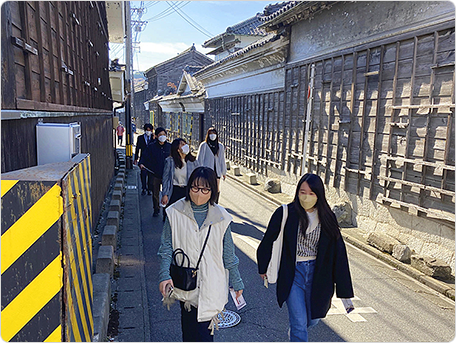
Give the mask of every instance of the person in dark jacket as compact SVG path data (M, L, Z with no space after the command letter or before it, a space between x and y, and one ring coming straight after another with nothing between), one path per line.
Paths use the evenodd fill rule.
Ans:
M134 161L135 164L137 164L144 151L148 145L153 143L154 139L153 127L151 123L144 124L144 134L139 136L138 135L136 146ZM150 195L152 195L153 183L153 179L151 173L146 170L147 169L142 169L141 172L142 195L146 195L146 191Z
M153 216L158 217L160 210L159 196L163 175L165 160L170 155L171 145L167 140L167 134L165 128L160 127L155 130L155 141L146 148L142 157L139 163L145 165L149 169L153 176L153 203L154 211Z
M319 176L307 173L298 182L294 199L292 203L288 204L288 215L284 229L282 252L276 290L278 303L281 308L285 301L288 307L290 326L290 341L308 341L308 327L316 325L320 318L324 318L331 306L331 301L335 288L337 297L342 299L348 313L354 308L351 300L354 296L346 249L335 214L330 208L326 200L323 182ZM273 243L277 238L281 229L283 210L281 205L272 215L266 232L257 250L257 257L259 274L263 279L267 279L266 274L271 256Z

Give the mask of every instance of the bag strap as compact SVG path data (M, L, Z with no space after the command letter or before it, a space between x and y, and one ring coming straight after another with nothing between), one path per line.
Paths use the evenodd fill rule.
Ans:
M198 270L199 265L204 251L207 243L211 228L211 226L210 224L207 235L205 239L205 241L202 248L198 261L195 269Z
M288 206L287 204L283 204L282 206L283 210L283 213L281 225L281 232L283 232L286 222L288 215Z
M187 259L187 268L191 267L190 266L190 261L188 255L180 248L178 248L173 251L172 258L176 266L179 266L178 262L177 261L177 257L180 253L183 257L182 258L182 262L180 266L180 267L183 267L185 262L185 259Z

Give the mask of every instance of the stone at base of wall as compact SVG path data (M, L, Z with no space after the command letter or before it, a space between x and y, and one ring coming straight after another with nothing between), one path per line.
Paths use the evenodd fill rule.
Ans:
M351 226L353 225L352 220L352 211L351 206L348 202L344 202L344 203L334 205L332 209L336 216L337 220L339 224L340 225L344 227Z
M411 256L412 254L410 248L406 245L402 244L398 244L393 247L392 255L393 257L401 262L409 264L411 263Z
M444 261L434 258L428 256L418 255L412 255L411 260L411 266L429 276L434 277L445 279L449 279L451 276L451 267L447 265Z
M368 244L375 247L380 250L388 253L391 254L395 245L400 245L401 243L399 241L392 237L386 234L378 232L372 232L368 234L367 242Z
M270 179L265 182L264 189L265 190L271 193L280 193L281 191L281 184L280 180L276 179Z

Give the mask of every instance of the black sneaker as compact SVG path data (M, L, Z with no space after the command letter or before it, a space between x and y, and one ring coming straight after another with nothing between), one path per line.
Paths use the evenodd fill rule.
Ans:
M149 197L150 196L152 195L152 191L149 190L148 193Z
M146 191L144 188L141 193L141 195L146 195Z

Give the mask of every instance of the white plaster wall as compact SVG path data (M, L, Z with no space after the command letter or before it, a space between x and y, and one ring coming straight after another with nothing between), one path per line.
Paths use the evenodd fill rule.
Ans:
M292 26L290 45L290 63L341 49L354 46L412 30L418 27L445 20L454 19L455 7L451 1L356 1L352 2L340 2L329 9L318 13L311 19L301 21Z
M283 66L279 65L273 69L269 69L269 71L259 70L248 73L241 71L234 73L230 76L219 78L214 82L209 82L204 85L207 93L207 98L214 98L224 96L229 96L248 93L257 92L259 93L273 90L284 87L285 72Z

